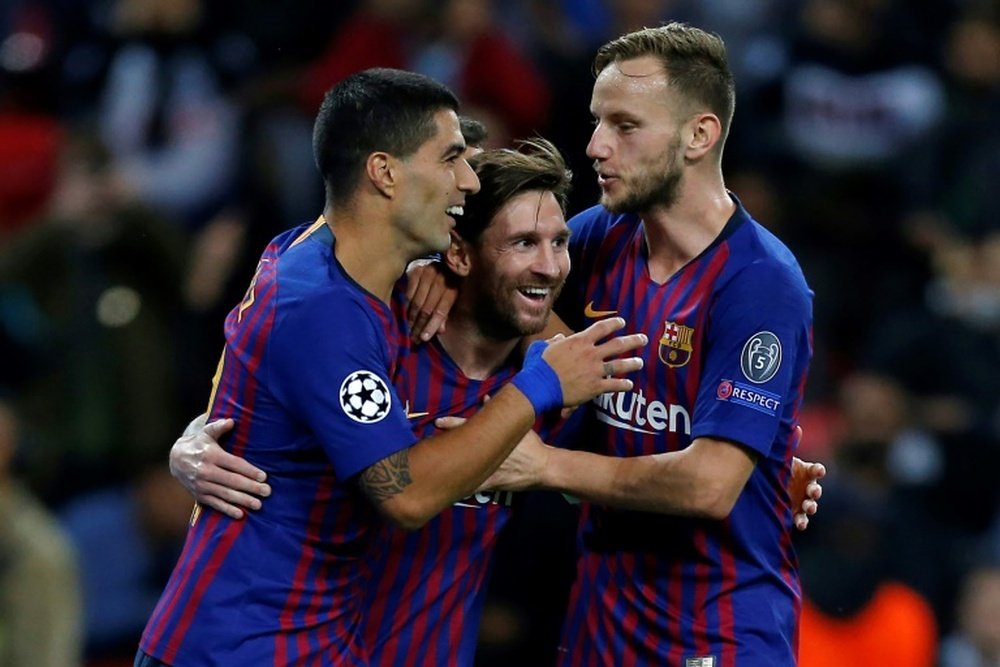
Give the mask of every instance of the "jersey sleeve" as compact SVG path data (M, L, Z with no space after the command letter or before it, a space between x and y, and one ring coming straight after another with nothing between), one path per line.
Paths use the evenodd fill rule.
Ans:
M801 392L800 382L811 355L810 335L812 314L811 293L788 267L776 262L757 262L737 273L718 293L709 314L709 328L703 367L695 406L691 437L711 437L737 442L765 456L769 454L781 420L789 405Z
M345 479L393 453L412 445L416 439L409 426L402 403L397 396L390 377L390 362L385 330L369 307L354 299L340 295L323 294L309 297L308 302L295 304L284 311L269 344L269 382L275 397L312 432L328 455L339 478Z

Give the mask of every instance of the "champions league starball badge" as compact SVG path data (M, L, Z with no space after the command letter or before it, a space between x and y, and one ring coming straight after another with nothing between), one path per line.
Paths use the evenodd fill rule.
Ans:
M348 375L341 385L339 394L341 406L349 418L361 423L375 423L383 419L388 413L391 406L391 395L385 383L378 375L366 370L359 370Z

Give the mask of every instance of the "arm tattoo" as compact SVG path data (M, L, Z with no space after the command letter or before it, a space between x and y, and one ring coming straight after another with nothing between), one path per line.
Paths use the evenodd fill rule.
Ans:
M375 463L363 471L360 478L361 486L365 493L375 504L379 504L402 492L412 481L408 458L408 449L403 449Z

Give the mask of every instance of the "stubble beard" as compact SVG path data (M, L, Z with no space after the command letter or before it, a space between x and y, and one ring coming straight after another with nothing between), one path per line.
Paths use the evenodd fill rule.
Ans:
M680 136L675 136L667 150L664 161L644 169L637 170L639 175L627 181L623 180L620 184L625 187L625 191L619 200L612 199L607 193L602 193L601 204L613 213L632 213L641 214L658 207L670 209L678 200L683 178L683 164L679 159L681 148Z
M682 169L674 168L669 162L665 169L658 174L652 175L644 175L631 184L623 183L628 189L619 199L613 199L606 193L602 194L601 204L612 213L643 213L657 207L670 208L678 199L683 176Z
M530 322L526 322L518 316L518 311L513 302L518 297L512 294L502 301L496 298L496 291L489 294L484 294L476 300L475 313L475 318L481 332L493 340L503 341L521 338L539 333L544 329L551 313L551 306L545 311L545 316L539 319L531 318ZM554 304L562 288L562 283L550 286L553 292L550 298L550 303Z

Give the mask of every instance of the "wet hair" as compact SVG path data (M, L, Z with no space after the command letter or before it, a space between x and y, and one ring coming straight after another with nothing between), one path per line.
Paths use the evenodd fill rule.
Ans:
M458 110L458 98L445 86L421 74L385 68L374 68L353 74L334 86L326 93L314 124L313 147L315 161L325 184L328 202L342 201L353 193L358 184L364 163L372 152L383 151L399 158L406 158L412 155L437 132L434 115L443 109Z
M733 75L729 67L724 42L718 35L681 23L673 22L656 28L645 28L614 39L600 47L594 59L593 70L595 76L612 63L648 56L657 57L664 67L670 87L680 92L688 107L706 108L716 115L721 122L723 140L728 134L733 115L735 102L735 87Z
M467 197L463 215L457 222L456 231L467 242L475 244L500 209L509 201L521 193L532 191L552 192L565 215L572 175L559 151L549 141L539 138L519 141L517 150L506 149L488 150L472 157L469 162L479 177L481 188L478 193Z
M471 147L482 147L488 137L488 131L485 125L478 120L465 116L461 116L459 120L461 133L467 145Z

